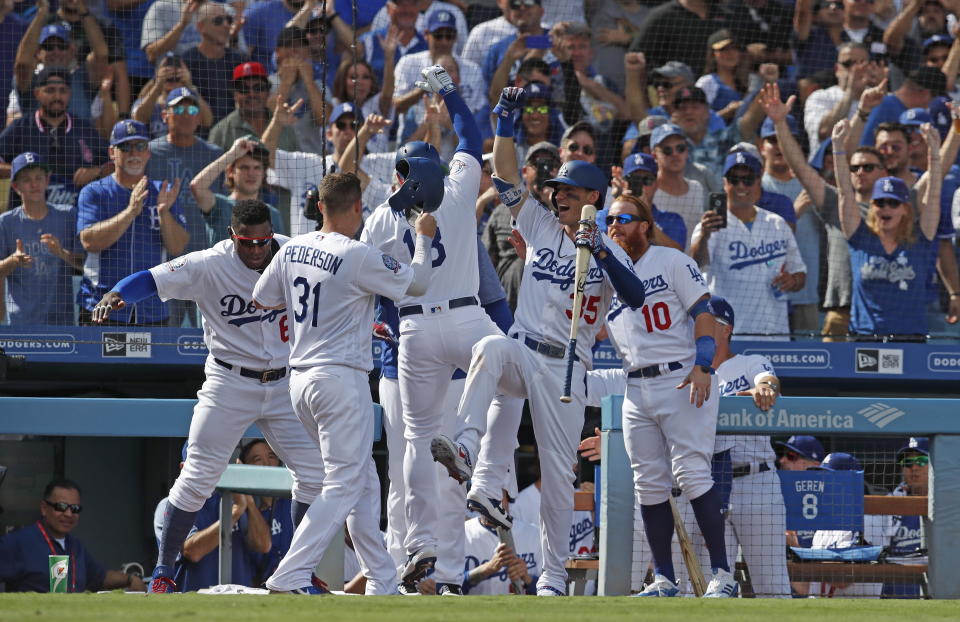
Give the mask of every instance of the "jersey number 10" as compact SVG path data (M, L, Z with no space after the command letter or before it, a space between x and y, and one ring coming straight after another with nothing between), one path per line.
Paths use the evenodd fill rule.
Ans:
M660 330L666 330L670 328L672 324L668 305L663 302L658 302L651 306L644 304L640 311L643 316L646 329L648 333L652 333L655 329Z

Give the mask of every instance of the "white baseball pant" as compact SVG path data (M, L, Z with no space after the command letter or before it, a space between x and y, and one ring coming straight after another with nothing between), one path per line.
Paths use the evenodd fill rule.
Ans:
M566 369L566 360L547 357L532 350L518 340L501 335L485 337L474 346L474 354L460 408L461 432L457 439L474 455L487 426L487 410L496 393L529 400L538 448L541 476L540 528L543 557L543 570L537 586L549 586L565 593L567 574L564 566L569 550L569 535L573 511L573 468L577 461L576 453L584 421L585 382L586 370L581 362L574 364L571 403L560 403ZM502 464L480 489L489 497L499 499L507 470ZM501 459L506 458L506 444L511 448L508 460L512 461L512 442L506 441ZM473 486L480 486L480 482L474 479Z
M283 591L301 588L310 584L312 572L327 547L346 521L363 574L367 579L366 594L390 594L395 592L396 569L383 544L379 529L379 482L372 456L374 430L371 419L372 405L367 372L334 364L293 371L290 388L294 408L308 436L318 443L324 459L325 477L322 491L310 506L295 532L288 552L266 584L269 589Z
M237 367L229 371L208 357L205 366L206 378L198 394L198 402L194 408L189 434L187 458L181 471L169 494L169 501L179 509L189 512L198 511L210 496L224 471L231 455L248 428L256 422L271 447L292 473L294 481L292 492L294 500L310 504L321 491L324 475L323 462L315 442L303 434L303 427L293 410L290 399L288 377L267 383L241 376Z

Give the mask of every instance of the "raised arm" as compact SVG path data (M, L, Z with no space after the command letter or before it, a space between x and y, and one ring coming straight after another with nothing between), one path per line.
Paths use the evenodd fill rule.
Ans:
M178 256L183 252L189 241L189 233L173 214L173 208L178 198L182 179L178 179L172 184L165 180L161 183L157 201L157 212L159 221L161 240L166 251L172 256Z
M833 127L839 120L847 118L852 104L859 99L866 87L871 71L871 62L860 62L855 65L847 72L839 86L843 89L841 98L821 119L817 132L820 140L824 140L830 136Z
M782 102L779 87L776 83L765 85L759 97L766 115L774 121L779 147L791 170L809 194L815 205L822 205L824 194L825 183L820 175L808 163L804 156L802 149L790 131L786 118L795 100L795 96L791 96L786 103Z
M498 103L492 113L498 118L493 150L494 155L493 162L494 172L493 181L499 193L501 202L509 208L513 217L517 217L528 193L521 183L514 140L514 124L516 120L516 111L520 109L525 99L525 93L522 88L508 87L503 89Z
M925 0L909 0L901 11L889 24L883 34L883 42L887 47L889 54L895 58L903 49L906 36L919 12L921 7Z
M382 132L392 121L376 114L370 114L345 149L338 163L340 170L344 172L356 174L360 180L362 189L366 188L371 178L359 168L359 162L365 152L368 141L375 135Z
M176 25L169 31L165 33L158 39L146 45L144 50L150 63L154 63L162 56L168 52L173 50L179 42L186 28L193 20L201 4L200 0L189 0L188 2L184 2L180 17Z
M49 0L38 0L36 13L19 43L14 63L15 83L17 89L22 91L30 88L34 70L37 64L36 53L39 46L39 37L49 15ZM5 45L11 45L13 42L6 42Z
M814 0L797 0L795 6L793 25L797 40L804 43L808 38L812 27L813 19L813 8Z
M842 146L847 145L850 131L850 123L844 119L835 125L832 135L835 177L838 189L838 205L842 231L847 240L855 233L861 222L860 210L856 200L855 193L850 177L849 163L847 153Z
M931 240L935 238L941 211L940 199L943 175L942 170L942 162L940 154L940 142L939 133L930 123L921 126L921 132L928 145L928 168L927 172L928 180L927 185L921 199L919 221L920 228L926 238Z
M852 151L862 144L873 144L874 140L873 134L879 122L877 115L872 112L881 103L886 95L888 81L886 77L879 85L864 90L861 94L857 112L852 121L847 143L841 147L848 151ZM834 142L835 148L839 147Z
M421 71L422 80L417 82L417 86L428 92L438 93L443 99L451 118L454 129L460 140L455 151L468 153L480 163L482 159L482 138L474 116L466 105L449 75L441 65L434 65Z
M261 136L261 140L269 152L269 163L270 167L274 167L276 154L279 144L280 136L284 127L293 125L296 121L296 113L303 104L303 99L299 99L292 106L284 102L279 97L275 104L274 113L269 123Z
M126 231L143 209L143 204L147 197L147 178L143 177L133 188L127 207L108 219L98 222L82 230L78 234L82 246L86 252L100 252L112 246Z
M190 182L190 190L202 213L209 213L215 205L215 197L211 187L228 166L244 155L251 152L256 145L254 141L242 138L235 141L229 150L224 153L198 173Z
M627 52L624 57L626 103L628 108L628 115L631 120L638 123L647 116L649 107L647 92L646 59L642 52Z

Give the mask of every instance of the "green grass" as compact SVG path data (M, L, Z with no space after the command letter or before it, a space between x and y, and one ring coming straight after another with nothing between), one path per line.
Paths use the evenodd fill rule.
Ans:
M688 598L664 600L580 597L547 599L532 597L467 597L462 599L385 597L209 596L198 595L144 596L115 593L97 595L0 594L0 622L50 620L124 622L147 620L258 622L305 620L328 622L342 620L352 622L392 622L402 620L421 622L472 622L485 619L494 622L519 620L553 622L568 620L643 620L659 622L717 622L756 619L768 622L818 622L825 618L847 622L893 620L914 622L941 619L960 620L960 601L806 600L749 600L711 601Z

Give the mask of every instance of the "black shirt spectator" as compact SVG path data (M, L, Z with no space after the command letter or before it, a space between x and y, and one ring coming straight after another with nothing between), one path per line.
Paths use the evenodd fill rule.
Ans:
M710 34L724 27L723 16L714 4L705 0L671 0L652 11L631 44L630 51L641 51L646 55L647 66L658 67L669 61L678 60L690 66L696 75L700 75L704 70L706 42Z
M233 68L249 60L247 56L229 47L231 26L234 18L229 14L222 4L207 3L198 11L197 27L202 41L184 53L183 60L200 92L211 108L215 123L223 118L235 108L231 86Z
M793 29L793 7L789 7L777 0L736 0L724 7L725 20L737 43L742 46L759 62L775 62L785 65L792 63L791 36ZM764 46L762 53L752 44L760 44Z

